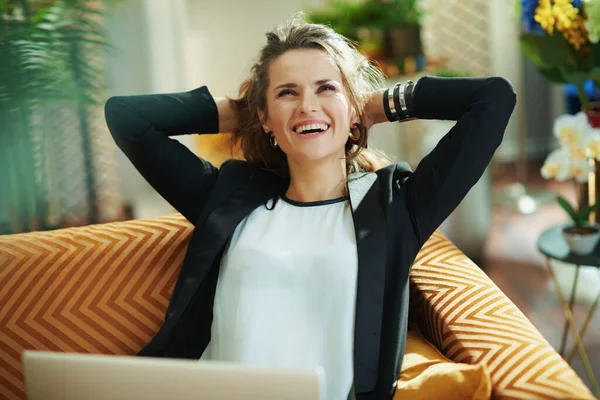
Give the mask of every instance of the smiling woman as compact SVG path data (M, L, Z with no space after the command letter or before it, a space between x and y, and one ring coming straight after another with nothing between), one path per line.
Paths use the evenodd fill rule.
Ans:
M371 172L389 164L389 160L381 153L366 149L368 129L374 122L382 122L386 120L382 112L378 116L364 112L374 92L380 91L385 80L382 73L368 62L367 58L355 49L351 43L331 29L322 25L305 23L301 15L280 24L274 31L267 33L268 43L261 51L248 79L240 87L240 98L231 101L238 116L232 142L240 145L247 159L282 176L291 176L299 169L308 170L318 165L329 164L327 176L306 177L311 180L327 180L338 183L338 195L341 195L339 182L344 181L347 174L360 171ZM288 196L307 199L297 193L294 183L299 177L297 173ZM332 193L322 193L320 197L328 197ZM301 125L301 132L295 129ZM379 121L371 120L378 117Z
M177 357L235 362L247 365L314 369L321 366L325 371L327 399L389 399L394 393L404 354L407 331L409 271L420 249L482 175L501 141L516 100L511 84L503 78L422 78L415 84L407 80L384 90L380 74L349 42L326 26L307 23L296 16L267 34L267 41L236 99L213 97L205 86L183 93L114 97L106 102L106 121L116 142L151 185L195 226L161 330L139 354L143 356ZM393 164L366 147L370 127L376 123L404 121L415 118L452 120L457 122L413 172L406 163ZM227 160L218 168L169 137L182 134L232 132L232 143L239 146L245 160Z
M359 123L358 113L349 100L343 84L340 71L325 51L316 49L294 49L286 52L276 59L269 68L269 86L267 90L266 113L259 108L258 112L266 136L270 135L274 145L272 151L280 150L285 153L290 175L294 177L287 196L301 201L314 200L303 198L294 185L303 175L312 180L304 171L317 167L322 170L323 164L327 164L327 179L337 183L345 181L347 170L347 163L352 160L345 153L346 143L352 143L351 126ZM332 195L342 196L346 193L341 192ZM323 197L328 197L331 193L323 193ZM340 190L344 190L344 186L336 186Z

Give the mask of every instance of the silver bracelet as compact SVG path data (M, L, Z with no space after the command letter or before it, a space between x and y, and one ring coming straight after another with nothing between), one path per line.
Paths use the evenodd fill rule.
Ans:
M403 81L400 86L399 93L399 101L401 108L401 112L403 117L409 117L408 112L408 110L406 100L406 92L405 94L406 89L409 84L412 84L412 81L408 80L407 81Z
M398 118L398 113L396 109L395 108L394 95L396 88L396 87L400 85L400 83L396 83L391 90L388 90L388 102L390 110L390 114L393 119L397 120Z

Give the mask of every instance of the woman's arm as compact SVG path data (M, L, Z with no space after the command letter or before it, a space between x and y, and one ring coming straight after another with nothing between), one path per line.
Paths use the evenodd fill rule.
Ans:
M457 120L455 126L444 136L430 153L423 158L413 173L403 180L398 190L405 191L409 211L419 242L421 246L460 203L474 184L480 179L503 138L504 132L516 103L516 96L509 81L500 77L478 78L448 78L424 77L418 81L413 91L411 116L422 119ZM398 168L398 174L404 178L404 172Z
M141 174L163 198L191 222L195 223L208 196L214 187L218 174L217 168L197 156L183 144L168 136L196 133L219 133L219 127L229 129L236 124L227 99L213 99L206 86L191 91L178 93L110 97L105 106L105 118L110 131L116 143Z

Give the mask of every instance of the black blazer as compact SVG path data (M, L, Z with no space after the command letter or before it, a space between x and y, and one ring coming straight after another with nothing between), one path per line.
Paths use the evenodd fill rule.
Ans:
M358 270L354 346L354 390L358 399L383 399L392 396L403 358L407 327L409 291L409 270L419 250L430 236L456 207L481 176L501 142L505 128L516 102L516 96L509 82L502 78L446 78L424 77L419 80L413 94L413 114L416 118L457 120L456 124L412 172L407 163L393 164L374 173L355 174L349 177L348 185L357 242ZM158 333L138 355L199 359L210 340L214 298L221 257L237 225L255 209L287 189L288 181L245 161L229 160L218 169L195 155L186 147L168 136L181 134L218 132L218 113L215 102L205 86L185 93L111 97L105 105L106 121L116 143L150 184L195 226L169 305L164 323Z

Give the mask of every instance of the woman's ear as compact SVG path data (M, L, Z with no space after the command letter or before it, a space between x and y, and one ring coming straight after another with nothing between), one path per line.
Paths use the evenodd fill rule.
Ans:
M266 133L267 132L271 132L272 130L268 121L265 121L265 113L259 108L257 108L257 114L259 118L262 123L262 126Z
M359 115L356 109L357 108L352 107L351 111L350 120L350 126L353 127L355 126L353 125L360 123L360 120Z

